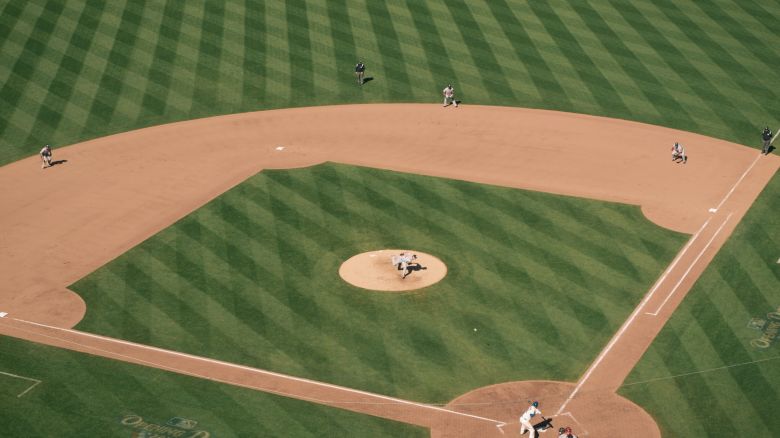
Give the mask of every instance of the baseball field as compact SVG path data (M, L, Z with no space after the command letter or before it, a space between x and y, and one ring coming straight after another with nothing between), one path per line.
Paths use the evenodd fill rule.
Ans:
M780 426L775 410L780 402L780 185L778 156L760 154L762 128L778 128L780 2L736 1L388 1L42 1L0 2L0 425L0 436L394 436L518 436L520 415L534 399L554 428L570 425L579 437L775 436ZM386 254L390 249L420 253L419 267L441 262L446 271L433 285L419 286L434 270L418 269L402 280ZM355 287L340 276L342 263L359 255L378 258L370 270L352 270L368 288ZM687 164L670 161L670 146L678 140L687 148ZM460 106L442 107L442 88L451 83ZM38 150L51 143L55 165L42 169ZM353 71L358 60L366 64L366 82L359 86Z

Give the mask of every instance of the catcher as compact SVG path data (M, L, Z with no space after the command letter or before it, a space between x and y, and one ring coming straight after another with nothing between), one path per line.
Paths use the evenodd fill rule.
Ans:
M573 434L571 427L564 427L566 428L561 427L559 430L559 438L577 438L577 436Z

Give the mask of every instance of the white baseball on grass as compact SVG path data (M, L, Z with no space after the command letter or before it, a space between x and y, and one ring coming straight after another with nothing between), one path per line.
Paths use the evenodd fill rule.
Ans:
M472 329L476 332L477 330L477 328Z

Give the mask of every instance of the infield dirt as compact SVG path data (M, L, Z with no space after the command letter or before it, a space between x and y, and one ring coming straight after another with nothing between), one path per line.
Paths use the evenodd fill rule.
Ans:
M776 170L780 164L776 156L759 157L756 150L695 134L632 122L576 114L512 108L399 104L303 108L232 115L165 125L106 137L54 150L54 159L68 162L43 171L36 156L0 168L0 225L0 312L9 312L0 322L0 333L109 357L178 371L431 427L442 436L475 436L489 430L499 433L494 423L460 415L457 405L447 412L413 404L380 408L377 404L352 402L356 392L329 386L310 387L278 376L258 378L252 370L230 368L218 362L200 361L58 329L72 327L83 317L86 304L66 287L262 169L300 167L331 161L640 205L645 215L657 225L696 235L687 251L641 304L656 315L637 314L617 335L579 383L569 409L592 435L603 436L630 436L659 436L655 424L609 424L592 406L614 392ZM675 140L685 144L690 158L687 164L674 164L669 150ZM517 406L508 406L491 417L515 427ZM543 387L528 390L540 393Z

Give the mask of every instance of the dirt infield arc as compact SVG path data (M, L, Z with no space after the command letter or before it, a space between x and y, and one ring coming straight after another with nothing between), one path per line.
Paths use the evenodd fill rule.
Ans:
M609 396L617 387L778 167L778 157L759 157L756 150L695 134L631 122L567 113L499 107L466 107L444 109L437 105L356 105L294 109L240 114L171 124L111 136L55 150L55 159L66 159L67 163L42 171L35 156L0 168L0 186L13 188L1 192L0 239L0 312L9 312L0 322L0 333L234 383L237 370L223 363L200 362L173 352L148 360L142 359L150 350L65 329L73 326L84 316L84 302L65 287L262 169L298 167L333 161L640 205L646 217L662 226L693 234L690 241L568 396L562 398L560 414L577 412L592 433L608 437L617 430L607 428L588 402ZM454 417L475 426L452 429L466 435L512 419L511 409L495 419L473 418L455 408L435 409L410 402L404 406L343 404L357 393L326 385L317 386L318 395L307 397L301 383L276 376L271 384L246 384L253 387L436 428L436 420L455 424ZM669 147L676 140L686 145L691 160L685 166L671 163ZM233 375L234 380L218 377L219 373ZM182 369L189 359L192 369Z

